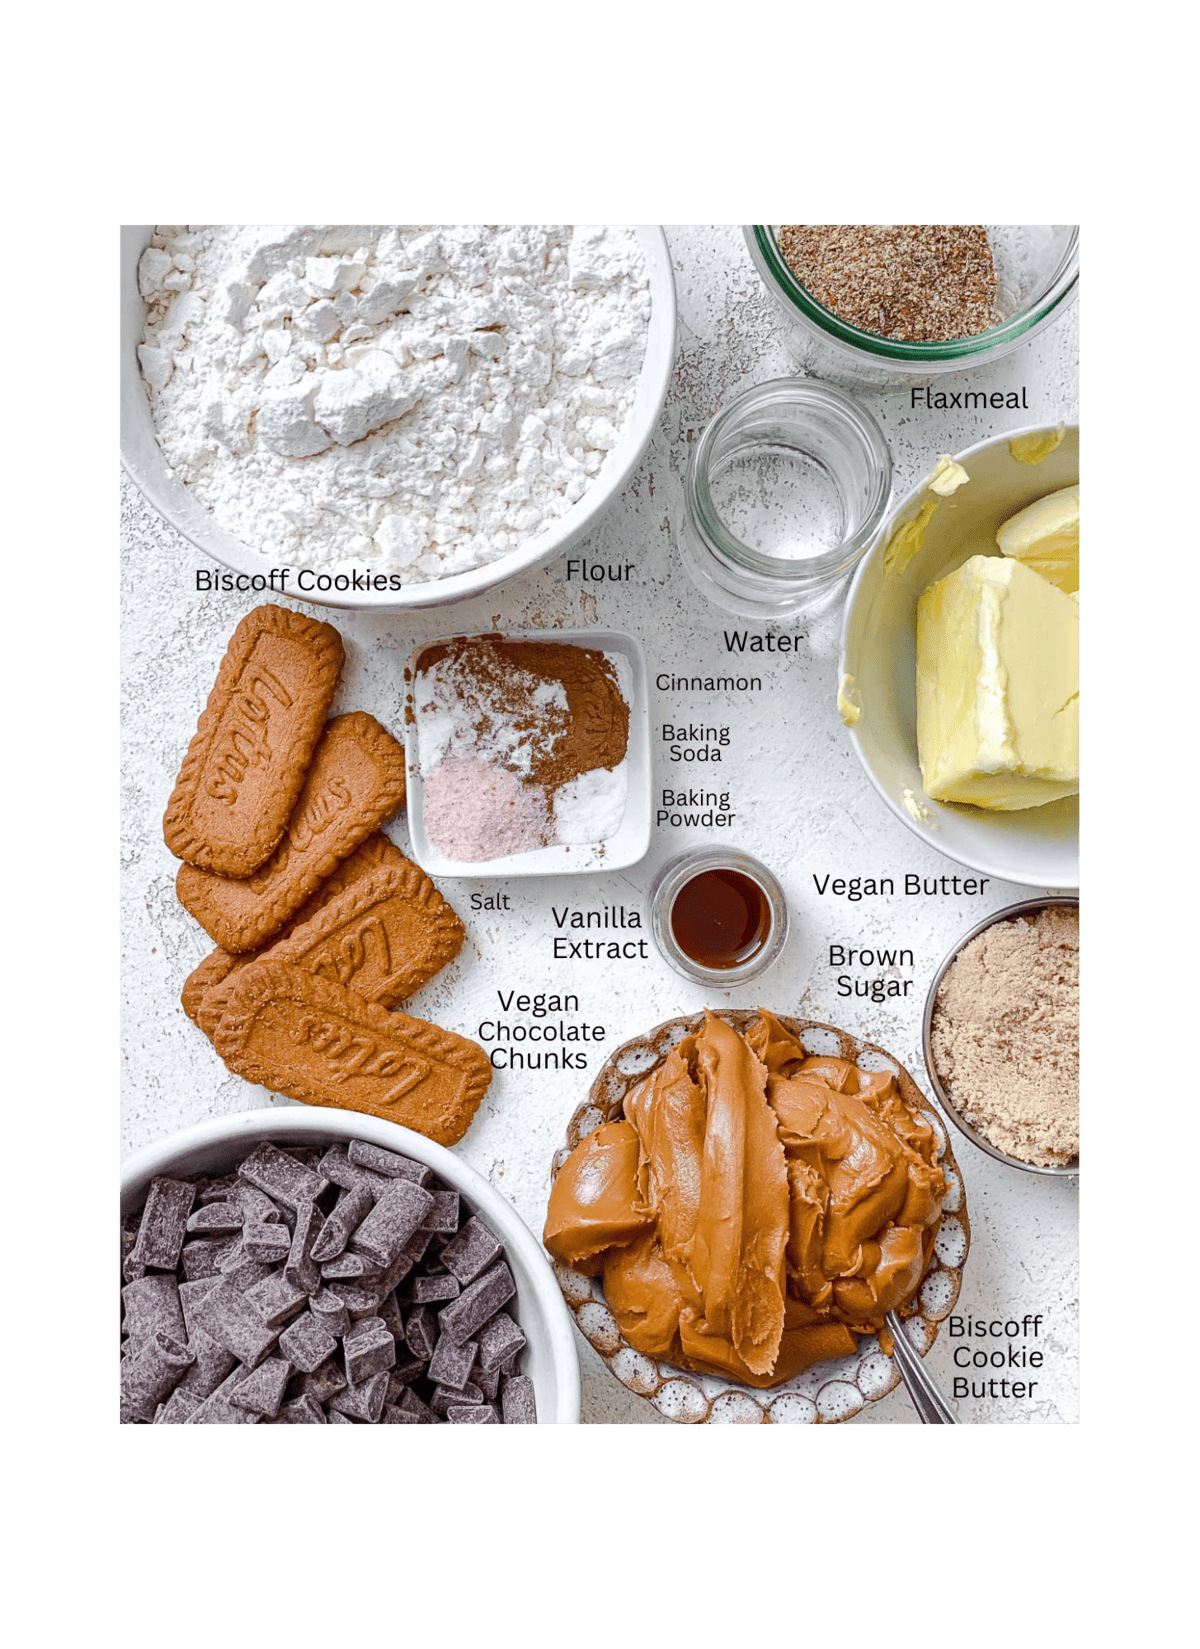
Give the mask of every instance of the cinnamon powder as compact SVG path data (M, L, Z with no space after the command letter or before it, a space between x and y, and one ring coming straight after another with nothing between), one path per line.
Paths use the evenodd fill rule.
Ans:
M964 947L947 971L938 990L931 1026L931 1044L936 1071L957 1110L998 1149L1025 1162L1042 1166L1066 1166L1079 1158L1079 923L1077 906L1050 906L1036 912L995 923Z
M528 779L550 791L596 768L611 768L624 758L628 742L629 708L621 695L612 665L601 651L570 645L485 638L477 640L458 640L426 649L418 661L419 672L433 672L445 659L450 665L448 672L475 716L478 736L485 741L500 719L510 722L525 738L529 759ZM566 704L538 704L538 686L559 683L565 691Z
M472 862L554 844L599 842L618 828L624 805L630 712L611 659L592 647L483 637L455 639L426 648L416 662L415 710L424 783L424 821L431 843L454 858Z

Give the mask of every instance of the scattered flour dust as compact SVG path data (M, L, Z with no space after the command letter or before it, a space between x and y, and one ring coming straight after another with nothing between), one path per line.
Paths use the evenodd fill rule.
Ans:
M139 357L161 447L176 473L226 530L279 565L362 568L426 582L493 562L550 527L585 493L619 439L644 357L651 301L644 258L630 229L595 226L432 227L158 226L138 269L148 319Z

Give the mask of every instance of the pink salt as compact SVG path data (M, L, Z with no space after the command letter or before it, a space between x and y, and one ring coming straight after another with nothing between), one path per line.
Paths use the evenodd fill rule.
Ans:
M522 783L513 773L466 755L449 752L424 782L423 819L430 844L449 857L469 862L522 853L551 843L555 835L544 791Z

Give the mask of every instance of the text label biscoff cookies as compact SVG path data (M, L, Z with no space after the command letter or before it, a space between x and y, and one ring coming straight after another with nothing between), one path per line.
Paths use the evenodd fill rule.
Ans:
M185 862L220 875L238 878L252 875L273 853L292 814L337 686L345 655L339 634L332 626L270 604L253 610L236 628L186 755L164 817L164 838L171 851Z

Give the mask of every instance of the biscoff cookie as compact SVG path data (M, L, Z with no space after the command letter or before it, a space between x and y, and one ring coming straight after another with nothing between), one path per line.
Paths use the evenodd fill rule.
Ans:
M376 869L326 904L307 922L255 955L255 960L289 963L348 987L385 1008L395 1007L441 970L458 953L466 933L457 915L418 866L405 861L402 868ZM214 979L195 1018L211 1039L229 996L230 975L250 963L234 958L223 983Z
M205 996L223 982L234 969L243 964L243 958L218 946L189 974L182 987L180 1000L186 1014L193 1023L200 1024L200 1016Z
M185 862L225 877L244 878L261 868L277 846L299 797L340 676L344 658L342 640L333 626L270 604L254 609L235 629L163 817L164 839L170 851Z
M228 999L213 1038L218 1053L233 1073L300 1101L364 1112L398 1122L449 1146L462 1138L491 1082L492 1069L487 1055L477 1044L426 1022L379 1007L355 992L291 964L259 960L240 970L228 985Z
M265 865L249 879L234 882L187 864L181 866L176 883L179 900L222 948L238 953L257 949L273 937L333 872L405 799L404 749L371 715L356 711L330 720L315 751L311 766L281 842Z
M376 831L366 839L334 872L319 888L310 900L285 923L273 943L279 943L315 915L325 905L360 879L381 868L402 868L410 863L397 847L381 832ZM209 1035L212 1031L204 1022L201 1006L204 995L225 979L231 972L260 955L263 951L235 954L218 947L208 955L188 977L181 991L181 1002L188 1017Z

